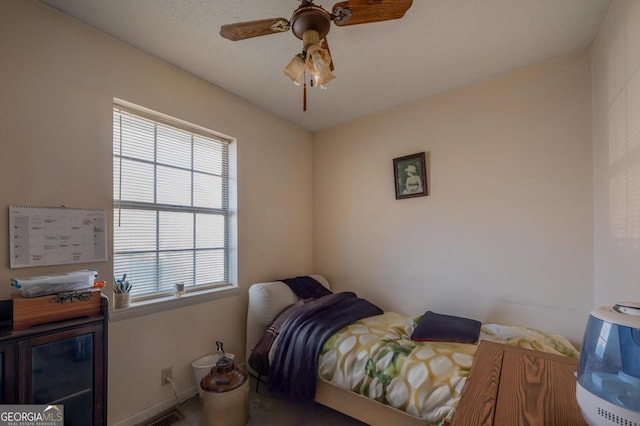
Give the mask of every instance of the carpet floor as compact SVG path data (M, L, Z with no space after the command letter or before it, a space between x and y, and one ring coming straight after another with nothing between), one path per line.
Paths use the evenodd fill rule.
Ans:
M251 376L250 404L250 411L248 425L253 426L263 425L294 426L304 425L315 426L333 425L340 426L362 426L366 424L314 402L300 403L287 400L270 395L266 384L261 383L256 393L256 380ZM177 426L207 426L201 424L200 403L199 396L197 395L183 403L177 408L186 418L173 424Z

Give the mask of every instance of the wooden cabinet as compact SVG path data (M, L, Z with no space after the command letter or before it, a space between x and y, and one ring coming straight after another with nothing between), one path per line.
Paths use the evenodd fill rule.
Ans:
M526 425L553 426L586 426L586 422L582 418L575 398L576 382L575 374L579 362L572 358L485 341L478 348L471 371L451 423L454 426L485 425L508 426Z
M24 404L60 404L64 406L65 426L106 426L106 367L107 323L106 319L107 303L103 298L101 315L36 326L28 330L13 332L0 336L0 353L2 368L0 375L1 385L0 403L5 404L17 403Z

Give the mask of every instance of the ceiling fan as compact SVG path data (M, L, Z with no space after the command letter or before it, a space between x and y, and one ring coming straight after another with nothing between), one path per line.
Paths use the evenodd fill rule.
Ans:
M297 85L304 83L303 111L306 111L306 73L311 74L310 85L316 85L324 88L327 83L335 77L332 72L334 67L326 37L331 27L331 22L338 26L343 26L398 19L403 17L406 11L411 7L413 0L351 0L339 2L333 5L331 12L318 5L314 4L312 0L300 0L301 4L293 13L289 20L281 17L223 25L220 31L221 36L232 41L236 41L261 36L285 32L291 30L296 37L303 41L303 48L301 53L295 55L283 71Z

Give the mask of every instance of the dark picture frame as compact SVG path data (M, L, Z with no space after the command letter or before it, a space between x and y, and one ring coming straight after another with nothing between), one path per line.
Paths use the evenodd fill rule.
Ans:
M419 197L428 195L428 188L425 152L422 152L392 159L393 160L395 187L395 193L396 199L401 199Z

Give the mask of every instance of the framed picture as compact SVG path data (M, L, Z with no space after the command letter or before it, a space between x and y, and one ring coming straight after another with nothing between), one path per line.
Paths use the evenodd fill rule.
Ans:
M395 191L396 199L400 199L424 196L428 196L428 187L425 156L425 152L413 154L393 159L395 186Z

